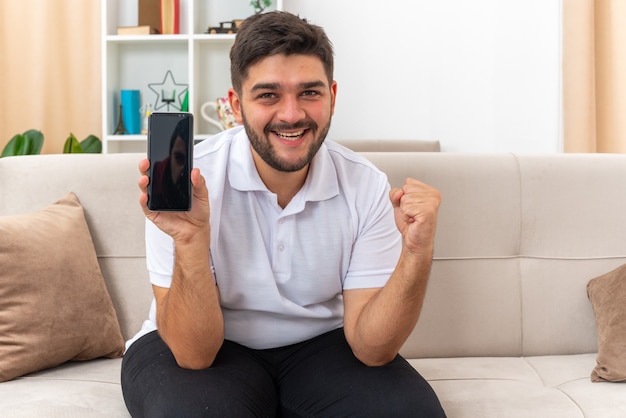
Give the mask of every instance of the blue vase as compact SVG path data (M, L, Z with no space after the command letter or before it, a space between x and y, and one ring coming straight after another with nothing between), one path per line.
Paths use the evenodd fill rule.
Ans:
M140 97L140 90L121 90L121 96L122 114L124 125L128 134L139 134L141 131L141 120Z

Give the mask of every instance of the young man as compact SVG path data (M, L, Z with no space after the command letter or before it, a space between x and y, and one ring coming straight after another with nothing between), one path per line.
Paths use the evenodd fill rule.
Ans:
M148 160L140 162L140 201L147 218L146 235L148 266L155 297L150 315L139 334L130 342L122 367L122 386L127 407L133 416L299 417L381 416L439 417L445 415L430 385L397 352L416 324L421 309L430 270L440 195L435 189L409 178L401 189L390 189L385 175L360 156L325 139L334 110L337 86L333 78L333 51L322 29L286 12L253 15L242 24L231 52L232 86L228 97L238 121L244 125L227 131L196 146L192 176L193 203L191 212L150 212L147 208Z

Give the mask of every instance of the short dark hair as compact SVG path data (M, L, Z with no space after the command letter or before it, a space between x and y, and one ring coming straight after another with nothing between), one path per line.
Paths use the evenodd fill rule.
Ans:
M305 19L288 12L276 11L249 16L239 27L234 44L230 50L231 70L231 80L233 88L240 94L243 80L248 76L248 68L264 58L278 54L287 55L299 54L316 56L320 58L323 64L329 85L333 79L334 61L332 44L321 27L311 24Z

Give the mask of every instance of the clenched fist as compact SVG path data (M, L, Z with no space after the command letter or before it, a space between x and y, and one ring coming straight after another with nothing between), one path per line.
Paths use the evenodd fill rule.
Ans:
M438 211L442 197L438 190L426 184L411 178L407 178L402 188L395 188L391 190L389 196L394 209L394 215L396 224L403 237L403 249L415 254L432 254L436 229Z

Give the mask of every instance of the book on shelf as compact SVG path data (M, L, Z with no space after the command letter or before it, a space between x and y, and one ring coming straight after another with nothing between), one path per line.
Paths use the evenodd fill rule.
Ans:
M138 0L138 26L149 26L153 28L159 29L161 24L160 19L161 13L160 4L160 0Z
M160 32L156 28L145 25L140 26L130 26L118 27L117 32L118 35L144 35L157 34Z
M180 34L179 25L179 16L180 4L179 0L160 0L161 22L161 34Z

